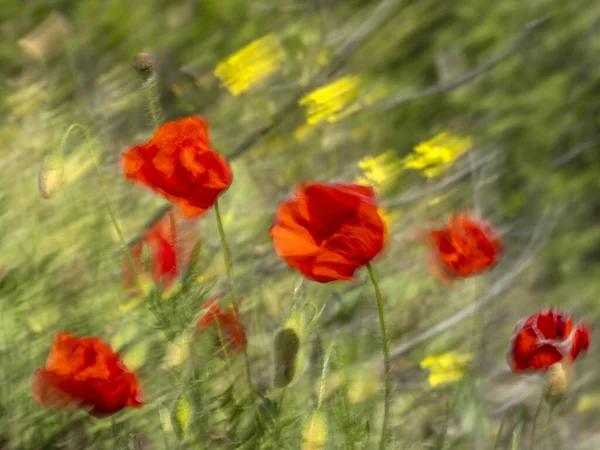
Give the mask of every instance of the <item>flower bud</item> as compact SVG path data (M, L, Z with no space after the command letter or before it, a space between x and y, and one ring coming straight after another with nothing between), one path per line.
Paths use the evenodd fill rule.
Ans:
M287 386L294 378L296 374L297 357L300 345L300 341L296 331L291 328L286 328L279 331L276 335L274 341L274 360L275 364L274 387L281 388Z
M144 51L139 53L133 58L132 65L134 69L138 72L145 78L149 77L151 75L153 67L154 59L152 54Z
M569 376L566 365L561 362L559 362L552 365L548 370L545 377L546 385L546 392L548 403L558 403L565 397L569 386Z
M325 416L319 411L315 411L307 422L304 428L302 437L303 439L302 450L320 450L324 448L327 440L327 429Z

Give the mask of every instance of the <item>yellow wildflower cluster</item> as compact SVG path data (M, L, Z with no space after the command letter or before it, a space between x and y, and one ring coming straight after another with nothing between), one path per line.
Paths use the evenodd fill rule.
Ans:
M447 132L442 132L431 139L421 143L415 147L414 152L403 160L403 168L410 169L420 170L425 177L432 178L442 173L456 159L472 147L472 139L469 137L461 137L452 135Z
M466 366L472 359L472 355L468 353L449 352L438 355L432 355L424 359L419 365L423 368L428 368L430 372L428 380L431 386L436 386L440 384L449 383L459 380L464 376L464 370Z
M235 53L231 55L224 61L219 63L215 71L215 75L227 88L235 97L246 91L280 69L283 63L285 55L284 51L275 35L271 33L252 42Z
M349 111L345 111L346 107L358 97L359 93L360 79L355 76L346 76L319 88L311 92L302 98L299 102L300 106L306 106L307 110L307 124L312 125L322 122L334 123L342 119Z
M386 152L375 157L367 156L358 162L358 167L362 170L363 174L355 179L355 183L372 186L376 192L380 192L385 189L398 174L400 170L399 163L392 152Z

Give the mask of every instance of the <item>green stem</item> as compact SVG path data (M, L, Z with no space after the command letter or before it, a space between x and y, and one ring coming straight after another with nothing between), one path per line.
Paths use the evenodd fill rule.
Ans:
M158 96L156 92L156 77L154 74L143 83L145 93L153 124L155 128L159 127L161 119L160 118L160 107L158 103Z
M535 436L537 421L540 414L545 396L545 393L542 393L541 397L534 414L532 421L532 425L530 439L530 444L529 449L532 450L534 449Z
M551 429L552 417L555 406L551 405L548 411L545 436L545 448L550 448L549 444L551 440Z
M106 184L104 180L92 149L92 142L86 128L80 124L74 123L67 130L64 135L60 146L59 151L62 157L63 150L69 136L73 130L78 129L83 133L86 143L89 156L94 166L101 189L104 201L113 226L119 238L120 242L135 273L138 281L141 279L141 275L130 251L124 236L118 223L107 194L106 188Z
M218 228L223 249L224 259L227 277L228 286L231 294L234 311L237 317L241 317L239 310L239 303L232 270L231 253L228 241L225 232L222 218L220 210L219 202L218 199L215 203L215 210ZM249 359L246 344L243 347L244 360L247 383L249 388L253 395L256 395L253 385Z
M497 450L498 447L501 439L504 428L505 423L508 412L506 412L502 417L493 447L493 450Z
M383 306L383 302L378 282L373 271L371 264L367 264L367 269L374 288L378 308L382 340L382 348L384 360L385 381L384 388L384 412L380 444L379 446L380 450L385 449L388 436L387 433L391 395L391 363L389 349L389 344Z
M114 450L118 450L119 449L118 434L117 426L114 417L111 417L111 428L113 439L113 448Z
M523 422L520 422L513 431L512 447L510 448L513 450L518 450L520 442L523 425Z
M344 414L347 427L348 446L349 450L355 450L351 419L352 418L350 408L350 404L348 396L348 392L344 370L339 353L336 346L332 345L326 355L326 361L328 361L332 352L335 352L338 369L340 373L340 387L344 408Z

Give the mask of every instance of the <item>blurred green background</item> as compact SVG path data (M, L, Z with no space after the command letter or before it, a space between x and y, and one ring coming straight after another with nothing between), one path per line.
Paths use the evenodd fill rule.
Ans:
M370 175L366 157L376 158L380 198L388 218L390 241L374 267L381 283L392 344L394 388L391 425L394 449L491 449L504 416L497 448L511 448L514 430L524 424L520 448L528 448L530 422L542 385L541 378L511 375L505 362L510 336L518 320L552 304L595 326L600 317L600 3L581 0L459 0L442 2L435 0L152 0L1 0L0 5L0 166L1 358L0 437L2 449L93 449L346 448L350 429L357 448L376 448L381 424L380 338L375 299L365 270L352 283L306 284L305 296L323 312L303 346L305 368L284 395L272 386L272 345L274 334L287 317L298 276L277 259L267 232L276 206L301 179L350 181ZM214 147L231 161L236 180L221 200L230 239L255 380L269 400L251 408L236 401L222 361L184 352L188 341L157 329L144 302L132 304L120 286L123 253L111 224L82 136L74 131L65 147L65 181L48 200L40 195L38 181L41 160L57 151L65 131L74 121L88 127L115 213L128 240L140 235L149 219L166 204L160 198L123 180L120 153L151 136L153 129L140 76L131 67L131 59L142 50L153 52L162 117L167 120L193 114L208 118ZM78 412L55 413L41 410L31 397L31 374L44 364L54 334L63 329L108 340L139 374L148 406L98 421ZM503 233L507 250L500 264L488 274L447 287L437 282L428 271L424 249L413 239L415 230L445 223L450 212L475 209ZM547 423L544 411L538 430L539 448L593 450L600 448L600 398L597 349L592 332L591 350L575 363L569 394ZM175 310L179 329L194 328L193 316L206 299L226 289L220 243L213 211L199 221L203 242L195 285L167 301L181 303ZM417 145L445 131L471 140L470 148L432 178L400 167ZM332 393L322 401L324 443L313 446L302 437L308 419L315 410L325 352L334 343L340 355L331 359ZM473 360L454 381L432 386L422 359L449 352L471 354ZM255 40L270 35L275 44L232 65L227 79L214 74L219 64ZM179 437L170 416L183 384L190 393L191 426ZM246 71L258 71L257 80L237 96L227 87ZM351 415L346 414L334 377L343 367ZM304 96L341 79L345 89L309 97ZM231 369L243 381L241 364Z

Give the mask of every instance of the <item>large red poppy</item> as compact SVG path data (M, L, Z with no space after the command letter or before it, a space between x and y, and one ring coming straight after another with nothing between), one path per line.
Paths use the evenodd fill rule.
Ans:
M141 261L144 244L149 250L149 260L150 277L156 286L162 285L163 292L168 291L178 277L190 262L194 249L199 243L199 234L195 226L195 221L182 220L174 210L171 208L151 223L142 239L134 244L130 249L131 254L137 266L138 272L144 276L144 266ZM140 294L140 286L136 278L136 274L127 255L123 258L122 275L122 284L125 291L133 295Z
M306 183L298 187L292 198L278 205L274 224L269 232L273 239L276 253L292 268L301 272L306 278L324 283L337 280L351 280L356 270L368 263L379 254L383 247L386 233L385 224L378 211L373 189L364 185L332 183L328 184Z
M165 123L157 129L154 135L146 144L134 146L122 155L122 165L127 179L143 185L159 193L180 207L184 217L197 217L213 206L222 192L230 186L233 178L232 172L226 161L217 153L210 148L208 127L205 121L198 117L188 117Z
M475 217L470 213L451 215L447 227L430 231L428 236L431 249L430 258L430 265L435 274L444 281L450 281L455 278L464 278L478 275L487 269L491 268L498 263L503 251L503 240L491 224L480 218Z
M38 369L33 376L33 396L37 403L46 408L57 409L64 409L78 407L85 409L92 415L101 417L113 414L127 407L139 407L144 404L135 374L131 373L122 363L118 355L112 351L109 345L95 337L77 337L67 332L60 332L55 337L44 369Z
M232 349L236 351L242 350L247 341L243 325L241 321L232 309L224 313L219 307L214 299L206 302L201 308L204 312L198 323L198 330L201 332L210 326L214 327L217 336L220 334L227 349ZM219 327L217 331L216 327Z
M513 372L547 371L552 365L563 360L569 364L573 362L581 352L586 352L590 344L590 331L587 325L581 323L574 326L572 316L567 316L558 311L550 309L521 320L517 325L511 341L511 346L508 356L508 362Z

